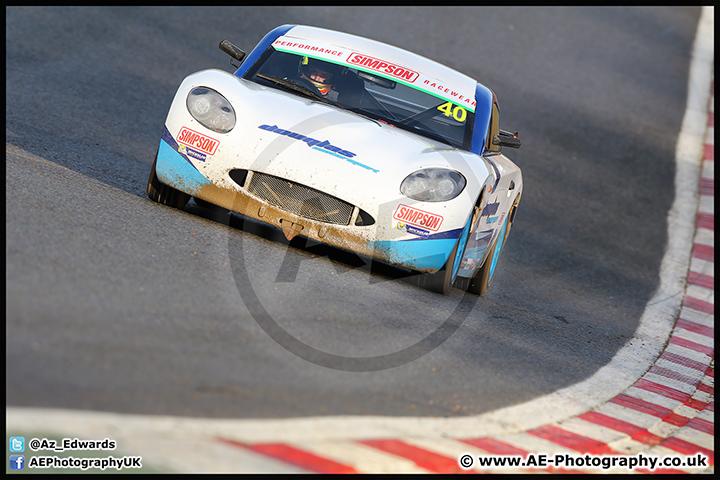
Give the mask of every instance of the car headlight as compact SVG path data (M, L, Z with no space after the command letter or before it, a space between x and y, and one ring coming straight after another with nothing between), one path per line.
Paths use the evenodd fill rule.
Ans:
M457 171L441 168L426 168L415 172L411 174L403 180L400 189L404 195L414 200L432 202L438 202L450 200L456 197L461 193L465 186L466 182L465 178Z
M189 112L199 123L209 129L219 133L226 133L232 130L235 126L236 118L234 110L228 100L217 92L211 89L203 87L198 87L191 90L187 98L186 105Z

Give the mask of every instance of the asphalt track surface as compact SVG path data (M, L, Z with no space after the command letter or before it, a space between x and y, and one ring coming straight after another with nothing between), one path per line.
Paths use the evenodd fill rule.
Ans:
M610 361L632 336L647 303L658 286L659 268L667 240L667 214L674 197L674 154L686 99L690 55L700 8L484 8L480 9L210 8L14 8L6 8L6 405L128 413L254 419L343 414L434 417L468 416L525 402L584 380ZM508 155L523 169L525 192L493 286L485 297L468 299L458 289L443 297L402 282L385 269L375 272L339 252L285 241L282 234L232 216L214 216L191 205L183 213L151 203L145 196L145 183L174 91L184 76L206 68L232 69L217 45L223 37L248 50L270 29L284 23L308 24L364 35L423 54L479 79L494 90L500 102L502 128L519 131L524 146ZM322 365L303 359L271 339L258 322L259 305L296 338L321 351L340 356L380 358L411 346L449 320L453 335L426 354L401 365L359 361L369 371L348 371L344 364ZM284 261L300 266L294 282L276 282Z

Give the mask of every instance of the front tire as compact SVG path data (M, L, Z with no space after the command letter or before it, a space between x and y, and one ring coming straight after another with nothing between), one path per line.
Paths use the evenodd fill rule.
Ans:
M473 278L467 279L462 279L462 282L458 282L458 287L476 295L484 295L487 291L492 282L498 261L501 255L504 245L509 233L516 207L514 205L507 219L498 236L492 244L490 248L490 252L483 265L478 270Z
M157 152L153 163L148 181L147 190L147 194L150 199L164 205L179 209L183 209L191 198L190 195L164 184L160 182L156 174Z
M460 242L458 242L451 252L444 266L440 270L433 274L424 274L419 277L420 286L429 290L432 291L443 294L449 292L453 285L453 273L458 246Z
M470 279L465 279L459 287L470 293L478 295L484 295L488 290L494 276L494 268L492 268L493 264L496 263L499 256L499 252L496 253L497 244L500 239L498 237L492 245L490 254L481 268L477 271L475 276ZM499 249L502 250L502 245Z
M452 251L450 253L448 259L442 269L434 274L426 274L421 277L422 286L432 291L444 294L450 290L459 278L457 277L458 267L462 259L466 247L470 229L475 220L479 210L476 206L475 212L468 221Z

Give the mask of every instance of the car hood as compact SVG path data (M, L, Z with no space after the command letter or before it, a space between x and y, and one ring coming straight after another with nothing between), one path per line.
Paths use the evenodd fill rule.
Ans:
M469 186L476 183L482 185L490 171L481 157L330 105L244 80L239 80L240 86L233 94L226 94L236 110L237 122L235 129L227 135L233 139L225 145L233 149L232 154L222 156L233 160L230 168L243 168L285 178L315 188L359 206L404 198L400 192L400 184L412 172L425 167L444 167L457 170L465 176Z

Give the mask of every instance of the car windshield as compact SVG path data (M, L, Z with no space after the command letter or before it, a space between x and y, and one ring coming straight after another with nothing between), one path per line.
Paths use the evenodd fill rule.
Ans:
M467 150L470 148L474 118L474 111L405 82L373 71L288 52L277 51L271 45L244 77L260 84L318 100L394 126L434 140Z

